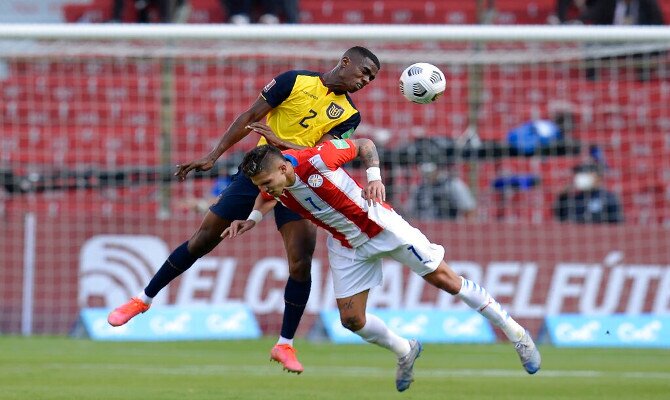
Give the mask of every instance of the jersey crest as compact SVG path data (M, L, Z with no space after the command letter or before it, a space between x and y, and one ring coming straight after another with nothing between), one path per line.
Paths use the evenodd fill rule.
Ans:
M323 178L321 175L317 174L313 174L309 176L307 181L308 185L314 188L317 188L323 185Z
M328 118L332 119L336 119L340 118L343 114L344 112L344 108L338 105L334 102L331 102L326 111Z

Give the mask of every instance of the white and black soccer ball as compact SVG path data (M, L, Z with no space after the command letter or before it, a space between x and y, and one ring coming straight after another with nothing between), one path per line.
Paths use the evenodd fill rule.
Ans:
M446 80L444 75L440 69L433 65L428 63L415 63L406 68L403 72L400 78L399 83L400 90L404 97L413 102L424 104L434 102L446 90Z

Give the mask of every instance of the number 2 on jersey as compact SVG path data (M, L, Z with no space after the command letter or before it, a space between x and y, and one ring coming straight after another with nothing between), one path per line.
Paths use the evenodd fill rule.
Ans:
M312 109L309 110L310 115L306 116L300 120L299 125L300 125L305 128L307 128L310 126L306 123L305 123L307 120L315 118L317 116L317 112Z

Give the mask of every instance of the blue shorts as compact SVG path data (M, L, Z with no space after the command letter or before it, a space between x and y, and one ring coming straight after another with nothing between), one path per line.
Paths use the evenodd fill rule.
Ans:
M246 220L253 208L256 198L260 192L257 186L254 185L251 180L239 171L233 175L230 183L217 199L217 202L210 207L210 211L222 218L229 221L240 220ZM303 219L300 215L286 208L280 202L274 207L275 222L278 229L282 227L286 223Z

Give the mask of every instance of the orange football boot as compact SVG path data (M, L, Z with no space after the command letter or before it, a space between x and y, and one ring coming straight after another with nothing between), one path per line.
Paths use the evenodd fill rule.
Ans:
M125 324L131 319L137 315L145 312L150 308L150 304L145 304L143 301L136 297L133 297L126 303L118 307L111 312L108 316L108 323L113 326L120 326Z
M275 361L283 365L283 369L289 372L300 374L304 369L300 362L297 359L296 355L296 351L291 345L287 344L278 344L272 347L270 361Z

